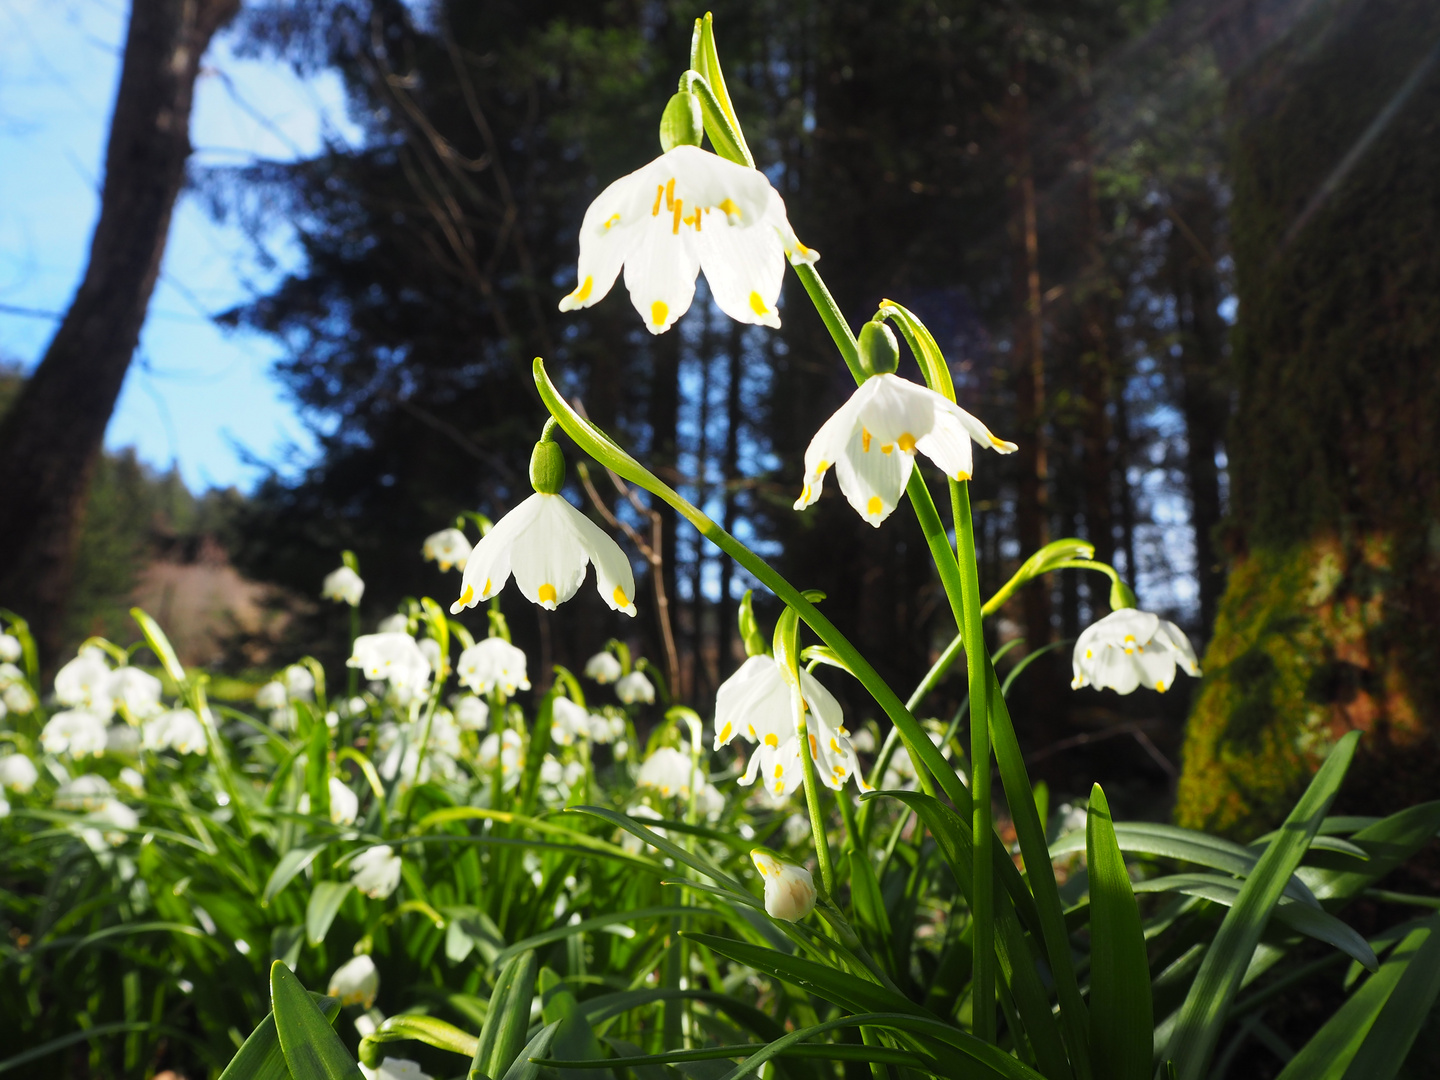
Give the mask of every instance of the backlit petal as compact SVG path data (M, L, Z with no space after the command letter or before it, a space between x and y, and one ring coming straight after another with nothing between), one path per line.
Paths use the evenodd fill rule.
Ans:
M511 550L511 561L517 586L526 598L551 610L572 597L583 580L588 560L565 515L567 510L573 511L560 495L537 494L531 498L541 500L534 522Z
M774 228L762 222L750 226L730 225L720 212L712 212L704 216L702 229L695 236L701 265L716 303L727 315L740 322L779 328L780 322L776 307L781 290L785 261L781 238Z
M683 227L674 233L670 215L662 206L659 214L642 225L639 240L627 255L624 270L624 278L632 303L653 335L663 333L688 310L693 298L699 262L693 231Z
M634 602L635 582L630 560L612 537L580 511L567 504L563 503L563 517L575 535L576 539L595 567L598 591L608 606L633 617L637 612Z

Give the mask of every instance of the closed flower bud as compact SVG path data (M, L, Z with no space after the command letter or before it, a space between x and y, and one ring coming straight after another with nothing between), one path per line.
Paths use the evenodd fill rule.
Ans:
M354 957L335 971L330 980L327 992L329 996L339 998L342 1005L358 1004L367 1010L372 1006L378 993L379 977L373 960L367 954Z
M818 896L811 875L805 868L784 862L756 848L751 853L752 860L765 882L764 898L766 911L772 918L793 922L803 919L813 911Z
M663 152L668 152L677 146L699 146L703 135L703 118L700 104L696 96L688 92L679 92L672 96L662 115L659 132L660 141Z
M858 336L858 348L861 367L869 375L892 374L898 369L899 355L898 344L892 330L883 322L870 321L864 324Z
M538 441L534 446L530 463L530 478L533 489L539 493L553 495L558 494L563 486L565 477L565 464L563 454L558 444L549 438Z

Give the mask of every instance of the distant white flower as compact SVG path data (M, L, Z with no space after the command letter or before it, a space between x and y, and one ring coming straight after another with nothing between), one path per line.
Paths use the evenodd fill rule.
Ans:
M787 845L792 847L804 843L812 837L812 829L811 822L806 814L795 813L787 817L784 823L784 833Z
M156 752L171 749L181 754L206 754L208 747L204 727L195 712L190 708L171 709L144 725L142 744L144 749Z
M23 649L18 638L8 633L0 633L0 662L15 663L23 657Z
M374 1069L361 1065L360 1067L367 1080L434 1080L429 1075L424 1073L418 1063L408 1059L393 1057L387 1057Z
M705 781L704 775L695 769L689 752L671 747L661 747L654 751L643 763L637 779L637 786L654 789L663 797L677 796L685 799L689 798L693 784L697 786Z
M23 754L10 753L0 757L0 785L21 794L29 793L38 779L38 770L32 761Z
M425 638L418 642L420 650L432 672L437 673L441 671L444 665L444 659L440 643L432 638Z
M651 705L655 699L655 687L641 671L636 670L621 678L615 685L615 692L618 699L624 704L631 705L643 702Z
M540 771L540 779L541 783L555 787L560 786L564 781L564 769L560 762L552 755L547 754L542 761Z
M104 800L100 806L87 814L84 820L95 828L82 830L82 835L93 850L96 846L89 834L97 832L104 842L110 846L117 846L126 840L126 830L135 830L139 824L139 815L132 809L111 796Z
M773 796L788 796L803 783L803 764L789 687L777 661L771 656L752 656L717 690L714 749L718 750L739 736L758 744L739 783L748 786L760 777ZM859 762L843 722L843 713L838 701L807 670L799 672L802 699L807 708L811 751L821 783L838 791L852 775L861 791L871 790L860 770Z
M456 668L459 682L477 693L485 694L497 690L510 697L519 689L530 689L526 671L526 657L523 651L499 637L490 637L476 643L463 651L458 659Z
M624 739L620 739L614 745L613 750L614 756L617 761L623 761L628 757L629 745L628 741Z
M339 998L342 1006L359 1004L366 1009L372 1007L378 993L379 981L378 971L371 957L363 954L354 957L337 969L331 977L327 991L327 996Z
M773 918L793 922L799 921L809 915L815 907L817 895L811 874L802 867L786 863L758 849L751 852L752 861L764 880L764 896L766 912Z
M321 593L322 598L344 603L354 607L359 605L366 585L358 574L348 566L342 566L327 575L323 581Z
M664 820L662 815L656 811L645 802L627 811L629 817L645 822ZM648 846L641 838L626 830L621 831L620 842L623 849L632 854L638 854ZM666 830L647 825L653 831L663 838L667 836Z
M409 619L405 614L395 613L379 621L377 628L377 633L409 633Z
M0 700L9 712L20 714L27 714L32 711L37 703L35 697L26 683L16 680L5 685L3 690L0 694Z
M590 306L608 294L623 264L630 299L652 335L664 332L690 308L698 272L704 270L714 302L728 315L739 322L779 327L776 310L787 254L792 263L813 263L819 255L799 242L789 224L783 200L763 173L693 146L681 145L609 185L589 206L581 226L577 288L559 302L562 312Z
M587 565L594 562L598 591L607 605L634 617L634 579L630 561L613 538L560 495L536 492L499 520L474 548L465 568L460 598L450 608L452 615L490 598L500 591L513 572L520 592L530 601L551 610L572 597L583 581Z
M136 755L141 747L141 734L140 730L123 721L109 725L106 732L106 753L123 757Z
M697 813L703 818L709 821L713 821L719 818L727 805L724 795L713 785L708 782L703 782L696 791L694 801Z
M316 686L316 681L312 672L305 666L298 664L293 664L286 668L283 674L286 692L290 700L303 700L307 701L312 700Z
M473 548L461 530L452 527L439 531L427 537L423 544L422 555L425 561L437 561L440 571L448 571L452 566L463 570Z
M331 777L328 782L330 805L330 821L337 826L352 825L356 819L359 805L359 800L355 792L336 777Z
M971 440L1008 454L1019 447L996 437L978 419L934 391L889 373L869 377L842 407L827 420L812 439L805 454L805 479L801 495L793 507L801 511L820 498L826 471L835 465L841 489L855 511L877 528L895 508L908 481L917 451L929 457L947 476L957 480L969 479L973 468Z
M489 713L489 706L482 698L467 694L456 698L454 702L455 717L461 729L471 731L482 731L488 727Z
M482 771L491 772L499 764L503 779L518 778L520 771L524 769L525 761L523 741L519 733L512 729L506 729L502 735L493 732L482 741L478 750L477 762Z
M144 790L144 776L135 769L127 766L121 769L117 778L118 783L133 794L142 794Z
M620 661L614 654L607 650L595 654L588 659L584 668L585 676L600 684L609 684L621 678L623 671Z
M1129 694L1142 684L1163 693L1173 684L1177 664L1191 676L1199 677L1200 669L1191 643L1178 626L1151 613L1128 608L1115 611L1088 627L1078 638L1073 653L1073 689L1091 685L1097 689L1110 688L1121 694Z
M592 716L584 707L568 698L556 697L553 702L551 735L552 741L561 746L572 746L577 740L590 738Z
M386 899L392 894L398 885L401 877L402 859L387 845L376 845L368 848L351 860L352 882L356 888L371 898Z
M428 747L450 757L457 757L461 752L460 728L453 713L443 708L437 708L432 717Z
M116 702L123 705L132 717L141 721L161 711L162 684L159 679L140 669L127 665L112 671L110 678L109 694Z
M283 709L288 703L288 692L285 684L277 680L273 680L263 685L256 693L254 700L256 707L260 709L270 710Z
M60 809L93 811L98 809L114 796L113 788L105 778L96 774L86 774L64 782L57 789L54 796L54 805Z
M348 666L362 669L367 678L373 680L387 680L394 689L403 693L412 693L423 689L429 683L431 667L416 641L406 633L388 632L358 636L353 643L352 655L347 662Z
M72 709L54 714L42 729L40 740L45 752L53 754L69 754L75 757L102 756L106 750L107 738L107 719L83 709Z
M876 749L875 736L868 727L855 732L850 736L853 747L858 753L873 753Z
M589 718L590 724L589 736L592 742L599 744L607 744L622 739L626 733L626 721L622 716L591 714Z
M84 709L106 721L113 715L115 706L112 691L112 673L103 650L92 646L81 650L77 656L62 667L55 676L54 687L56 699L62 704Z
M0 665L0 687L5 687L15 683L25 683L25 675L13 662L3 661Z

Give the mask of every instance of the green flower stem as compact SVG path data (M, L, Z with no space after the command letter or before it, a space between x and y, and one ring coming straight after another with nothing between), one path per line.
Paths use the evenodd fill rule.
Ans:
M349 619L350 641L350 655L354 656L354 644L360 633L360 618L357 606L351 606ZM358 683L359 669L355 667L347 667L348 679L348 698L354 698L358 692Z
M810 738L803 703L797 703L801 709L799 727L806 799L821 877L826 895L833 897L835 886L834 875L821 799L818 776L810 746ZM792 695L798 698L799 692L797 687L792 690Z
M567 404L547 377L542 359L535 358L534 371L537 387L547 408L576 443L601 464L662 499L690 522L706 539L732 558L799 615L846 664L899 731L913 758L934 775L944 793L957 806L969 805L969 793L903 702L845 636L793 585L716 523L638 463L599 430L579 416Z

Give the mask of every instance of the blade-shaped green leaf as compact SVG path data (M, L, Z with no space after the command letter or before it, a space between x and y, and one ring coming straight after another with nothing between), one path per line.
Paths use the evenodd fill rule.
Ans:
M1152 1072L1153 1030L1151 991L1147 951L1138 908L1123 857L1117 843L1107 801L1099 784L1093 786L1087 819L1087 861L1090 896L1091 977L1089 1043L1094 1074L1112 1080L1149 1080Z
M272 1007L276 1029L287 1067L294 1080L364 1080L359 1067L332 1028L330 1023L294 974L282 962L272 963L270 975Z
M478 1046L478 1039L452 1024L431 1016L416 1014L402 1014L385 1019L373 1032L363 1038L359 1047L359 1056L362 1063L373 1068L378 1063L380 1044L397 1041L417 1041L473 1059Z
M571 1061L592 1061L601 1058L602 1048L575 996L556 973L547 968L541 974L539 984L543 1000L542 1016L545 1023L558 1025L553 1038L550 1052L558 1058ZM579 1068L568 1073L578 1080L605 1080L605 1069Z
M261 897L262 906L266 905L298 874L305 869L327 845L323 843L310 846L293 848L281 857L267 882Z
M539 966L536 954L531 950L510 959L501 970L490 999L489 1006L473 1058L469 1074L470 1080L482 1077L494 1078L502 1075L510 1069L525 1042Z
M613 912L552 928L517 942L499 953L492 963L503 964L519 953L553 943L578 934L617 925L629 925L651 919L694 914L709 915L714 914L703 907L668 905Z
M306 938L310 945L318 945L324 940L340 908L353 886L350 881L337 882L318 882L313 889L306 909Z
M1177 1063L1180 1080L1198 1080L1208 1074L1211 1057L1235 995L1270 916L1339 789L1355 751L1360 732L1354 730L1338 741L1280 830L1245 881L1234 906L1229 910L1204 957L1179 1014L1165 1055Z
M1318 897L1333 910L1338 904L1354 897L1409 859L1440 831L1440 801L1431 801L1414 806L1367 825L1350 836L1350 842L1364 849L1370 858L1362 867L1350 862L1337 868L1303 866L1298 872Z
M558 1021L546 1025L523 1047L501 1080L536 1080L542 1068L536 1061L546 1055L559 1025Z
M268 1013L246 1040L220 1075L219 1080L292 1080L280 1045L273 1013ZM322 997L317 999L317 1004L327 1019L332 1024L340 1009L339 998Z
M567 812L580 812L602 818L638 837L678 862L686 865L726 887L734 900L755 907L762 906L740 881L724 871L702 856L690 852L655 832L634 818L605 808L592 806L567 807Z
M1433 921L1430 935L1418 948L1389 998L1384 1004L1344 1076L1344 1080L1392 1080L1401 1068L1422 1026L1428 1018L1440 992L1440 916Z

